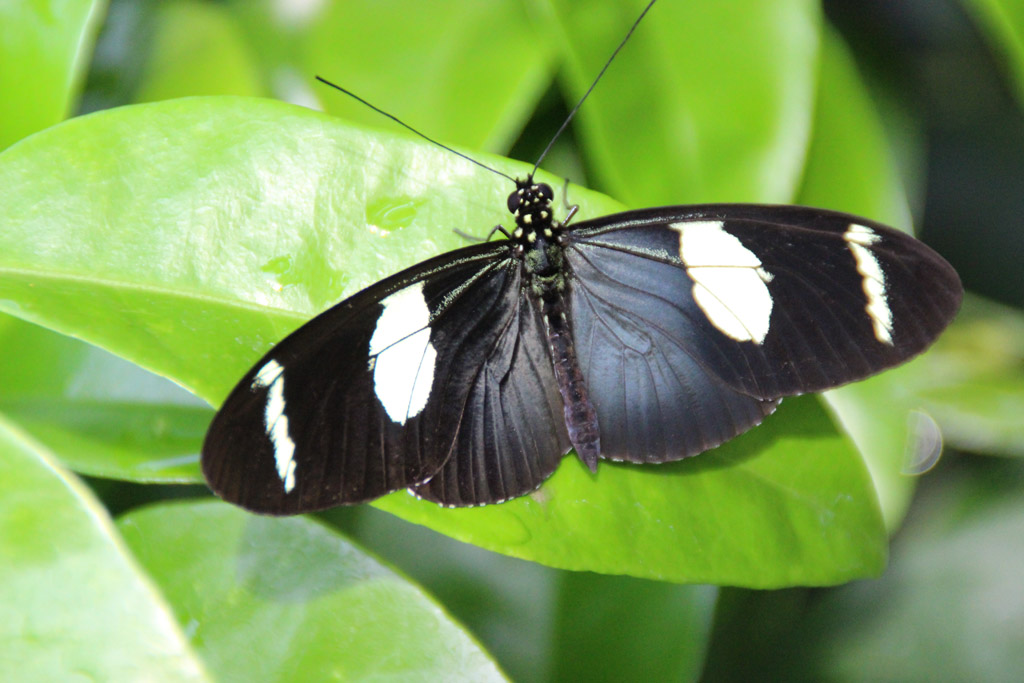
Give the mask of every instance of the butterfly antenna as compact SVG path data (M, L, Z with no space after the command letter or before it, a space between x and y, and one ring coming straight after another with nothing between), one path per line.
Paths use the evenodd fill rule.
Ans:
M391 114L383 110L355 94L351 91L316 75L317 80L345 94L378 113L388 118L427 141L491 172L515 182L515 178L495 169L428 136Z
M530 176L531 178L555 142L564 131L584 102L592 92L620 51L628 41L637 27L657 0L651 0L644 9L604 65L592 83L570 112L561 126L556 132L536 162Z

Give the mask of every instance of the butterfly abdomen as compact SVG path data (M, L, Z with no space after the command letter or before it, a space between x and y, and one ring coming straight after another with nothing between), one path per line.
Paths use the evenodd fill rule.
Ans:
M571 441L579 457L591 471L596 471L601 450L598 420L595 408L591 402L587 388L580 366L565 310L565 298L556 291L540 299L542 316L556 381L563 402L566 427Z

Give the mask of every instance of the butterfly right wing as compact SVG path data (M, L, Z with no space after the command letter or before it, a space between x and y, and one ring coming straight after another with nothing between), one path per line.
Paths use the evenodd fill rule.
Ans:
M566 261L571 269L570 310L581 367L600 421L602 457L640 462L661 462L699 453L759 423L781 397L832 388L865 377L905 361L924 350L954 318L963 292L953 267L925 245L888 227L851 215L806 207L727 204L643 209L575 224L566 234Z
M462 422L475 414L466 404L481 371L481 360L507 345L507 329L517 315L521 293L518 261L511 257L507 244L493 243L472 246L433 258L369 287L314 318L271 349L239 382L214 418L202 448L202 469L211 488L225 500L263 514L293 514L364 501L429 480L449 458Z

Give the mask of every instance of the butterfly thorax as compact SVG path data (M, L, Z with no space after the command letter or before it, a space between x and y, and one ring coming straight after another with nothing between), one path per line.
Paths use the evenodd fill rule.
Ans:
M516 244L516 254L523 264L525 283L534 297L552 302L565 290L565 268L563 251L558 233L562 226L555 223L551 207L553 193L551 187L544 183L534 183L530 177L517 181L517 189L508 197L508 207L516 222L516 228L512 236Z
M507 205L509 212L513 214L517 226L516 235L517 239L532 233L543 233L545 229L550 230L553 222L551 207L551 202L553 198L553 191L547 183L535 183L529 175L528 178L516 180L517 189L508 196Z

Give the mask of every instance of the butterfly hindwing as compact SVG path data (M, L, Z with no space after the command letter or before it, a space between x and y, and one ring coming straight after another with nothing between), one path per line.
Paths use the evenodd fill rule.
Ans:
M599 420L603 458L643 463L672 461L701 453L753 427L774 410L776 402L761 400L734 389L721 380L697 352L700 347L699 332L693 321L699 315L686 294L691 286L685 272L670 262L641 260L627 252L592 245L579 240L566 253L573 272L570 307L577 353ZM633 239L642 239L644 234L633 232Z
M274 514L288 514L373 499L386 493L423 483L448 460L480 364L478 358L499 343L520 295L518 263L500 243L469 247L431 259L369 287L311 320L273 348L235 387L214 419L203 447L202 465L209 484L222 498L252 510Z
M533 491L553 472L569 447L562 402L557 389L539 315L524 290L520 294L507 328L487 355L480 359L481 366L468 397L455 447L445 466L428 482L414 489L417 495L447 505L463 506L504 501Z
M567 257L577 288L594 290L597 282L608 282L604 298L631 314L639 326L662 328L698 367L740 393L766 400L831 388L864 377L907 360L926 348L955 315L962 292L954 269L927 246L890 228L842 213L800 207L749 205L707 205L641 210L576 224L567 233Z

